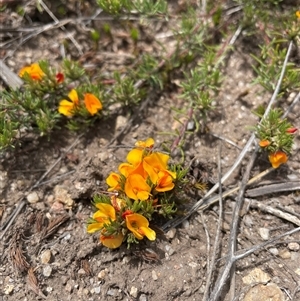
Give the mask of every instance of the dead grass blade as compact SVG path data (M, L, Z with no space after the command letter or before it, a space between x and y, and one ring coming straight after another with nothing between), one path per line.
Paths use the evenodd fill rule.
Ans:
M43 240L49 237L55 233L62 224L66 222L66 221L70 219L70 216L66 214L57 217L51 220L50 221L49 225L47 227L42 233L40 240Z
M27 279L27 284L30 290L31 290L37 295L45 299L46 299L46 297L42 292L39 287L37 279L34 273L34 271L32 267L28 270Z
M24 252L22 249L21 242L21 234L16 232L15 233L12 238L9 247L9 255L12 263L15 269L22 273L27 272L30 267L30 265L26 259Z

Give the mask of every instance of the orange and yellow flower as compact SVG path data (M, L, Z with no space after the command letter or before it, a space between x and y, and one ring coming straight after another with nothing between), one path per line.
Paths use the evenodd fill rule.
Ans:
M285 152L279 150L274 153L271 153L269 156L269 160L272 165L273 168L277 168L282 164L286 163L288 159L288 157Z
M60 101L58 110L59 112L60 113L66 116L71 117L73 114L73 112L79 104L78 94L77 93L75 89L72 89L68 95L68 96L70 100L71 101L64 99Z
M300 19L300 10L297 10L299 11L295 11L297 12L295 13L297 18L298 18L299 21Z
M148 199L150 194L151 188L146 182L144 178L139 174L130 174L126 179L125 185L124 189L127 196L132 199L137 201L138 200L144 201Z
M40 67L38 63L34 63L29 66L24 67L19 71L19 75L22 79L26 73L34 80L36 80L38 81L42 79L45 75L45 74Z
M127 228L131 231L136 238L140 240L145 236L150 240L152 241L156 239L156 235L155 231L150 228L149 227L149 223L147 219L143 216L139 214L135 213L134 214L126 215L126 224Z
M172 180L176 177L176 173L168 171L169 170L162 170L164 171L159 171L158 176L158 178L155 189L158 192L162 192L169 191L173 189L175 185Z
M86 93L84 96L84 101L86 108L91 115L95 115L98 111L102 109L102 104L100 100L94 95L90 93Z
M153 138L149 138L144 141L137 141L135 144L136 147L143 148L153 148L154 144L154 140Z
M89 224L87 228L87 232L89 233L93 233L102 229L106 224L110 224L111 222L116 220L116 213L114 208L112 205L104 203L97 203L95 206L100 210L96 211L93 215L93 218L96 222Z

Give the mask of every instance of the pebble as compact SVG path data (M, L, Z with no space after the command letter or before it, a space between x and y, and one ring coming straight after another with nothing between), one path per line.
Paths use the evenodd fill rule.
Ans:
M37 192L34 191L30 193L27 195L27 201L31 204L37 203L39 201L39 197L37 193Z
M279 252L279 256L283 259L290 259L291 257L291 253L287 250L282 250Z
M298 243L294 242L292 242L288 244L288 246L289 250L294 251L298 251L300 247Z
M145 294L141 294L139 298L139 301L147 301L148 300L146 295Z
M106 269L102 270L98 273L97 277L100 279L104 279L106 275L106 270L104 270Z
M14 285L10 284L8 284L4 287L4 291L3 289L5 295L7 295L11 294L14 289Z
M111 296L115 296L116 294L116 290L112 289L110 289L107 291L107 295Z
M153 270L151 274L152 274L152 277L154 281L158 280L158 277L156 271Z
M171 275L169 278L169 281L172 282L175 280L175 277Z
M169 256L173 255L175 252L175 251L170 245L166 245L165 248L166 251Z
M50 250L45 250L41 255L40 257L42 265L43 264L48 264L51 260L52 254Z
M94 292L95 294L99 294L101 291L101 287L99 286L95 287L94 288Z
M43 274L45 277L49 277L51 275L52 271L52 269L50 265L46 265L43 269Z
M249 274L242 278L243 283L248 285L252 285L252 284L260 282L265 283L267 283L271 279L269 275L260 269L258 268L254 268L256 269L251 270Z
M183 228L187 230L188 228L189 230L190 224L188 220L186 220L182 222L182 224Z
M171 240L175 237L176 233L176 228L173 228L169 230L166 234L167 235L165 235L168 240Z
M277 248L270 248L269 250L271 254L275 255L276 257L279 253L279 252Z
M134 286L132 286L130 290L130 295L135 298L137 298L138 293L138 289Z
M280 289L277 285L273 283L270 283L266 285L261 284L255 285L256 286L250 288L250 289L246 294L243 300L244 301L250 301L265 300L280 301L284 301L285 299L284 295Z
M125 127L125 126L127 123L127 118L121 115L120 115L116 118L116 122L115 129L118 130L124 127Z
M259 231L258 229L259 234L263 240L269 240L270 234L270 233L269 229L265 228L259 228Z

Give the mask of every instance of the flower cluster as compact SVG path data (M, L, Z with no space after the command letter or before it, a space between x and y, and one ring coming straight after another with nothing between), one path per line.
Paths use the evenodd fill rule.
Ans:
M69 100L65 99L64 99L60 101L58 111L62 114L66 116L71 117L78 111L83 108L83 107L79 99L77 91L73 88L68 95ZM90 93L85 93L84 96L84 104L86 109L92 116L96 114L98 111L102 109L102 104L100 100L94 95Z
M68 99L64 99L59 102L58 112L64 116L71 117L77 113L85 113L86 111L93 116L98 113L98 111L102 110L102 103L94 94L90 93L83 93L83 102L79 99L78 92L73 88L68 95ZM35 83L51 79L51 77L54 77L54 84L58 85L64 83L65 77L63 73L59 72L52 76L51 72L48 70L47 74L43 71L39 63L34 63L30 65L23 68L19 71L19 77L26 79ZM45 65L44 69L48 69Z
M285 119L281 119L282 114L281 110L273 109L266 118L263 119L260 125L256 127L256 134L259 139L259 146L268 152L269 160L273 168L277 168L288 161L288 156L291 151L294 139L294 134L297 130Z
M105 181L109 185L108 192L112 197L105 195L95 197L94 200L97 210L89 221L87 230L90 234L100 230L100 240L105 247L112 248L116 248L120 246L123 241L127 241L128 245L132 243L137 243L145 237L152 241L156 239L156 234L154 230L149 227L149 222L153 217L154 213L161 214L165 217L175 213L174 204L171 200L174 189L177 176L176 172L172 171L168 168L169 155L153 150L154 140L150 138L145 141L138 141L135 146L127 155L127 162L119 164L119 173L112 172Z

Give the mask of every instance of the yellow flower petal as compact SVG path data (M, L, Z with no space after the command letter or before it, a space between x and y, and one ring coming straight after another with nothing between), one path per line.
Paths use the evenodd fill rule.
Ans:
M164 171L160 171L158 174L158 180L156 184L155 190L159 192L163 192L172 190L174 188L175 184L173 183L173 179L175 179L176 175L176 173L166 170Z
M72 89L68 95L68 96L71 101L65 99L60 101L58 110L59 112L60 113L66 116L71 117L73 114L74 109L78 106L79 102L77 91L74 89Z
M102 104L98 98L94 95L90 93L86 93L84 96L84 101L86 108L91 115L95 115L98 111L102 109Z
M116 173L112 172L106 179L106 182L109 187L111 187L107 190L109 191L118 190L120 190L120 185L119 183L120 179L120 175L119 175Z
M89 233L93 233L99 231L103 228L103 223L92 223L88 225L87 228L87 232Z
M103 245L109 248L114 249L119 247L122 243L124 236L120 233L121 234L107 236L103 235L100 236L100 240Z
M144 141L137 141L135 144L136 147L147 148L153 148L155 142L153 138L149 138Z

